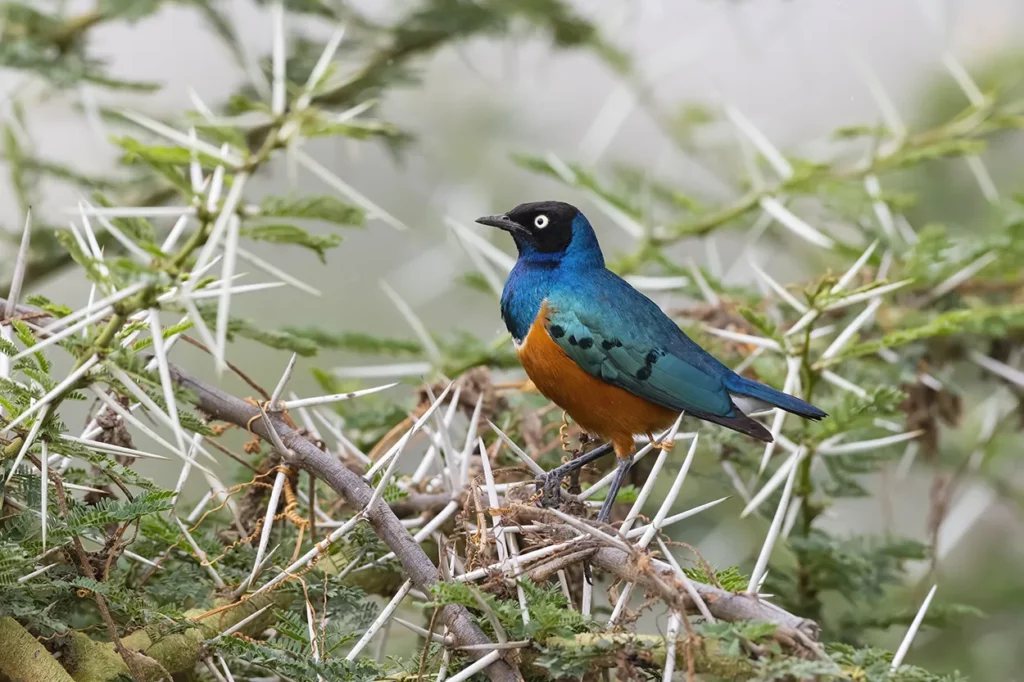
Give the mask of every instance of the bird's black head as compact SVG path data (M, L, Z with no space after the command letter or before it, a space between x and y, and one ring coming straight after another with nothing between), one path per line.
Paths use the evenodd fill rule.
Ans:
M502 215L477 218L476 223L492 226L510 232L520 247L527 246L541 253L557 253L565 251L573 240L573 224L580 212L577 208L568 203L556 201L541 201L521 204Z

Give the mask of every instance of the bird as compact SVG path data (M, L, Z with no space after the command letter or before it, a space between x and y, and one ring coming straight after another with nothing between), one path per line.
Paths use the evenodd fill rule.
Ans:
M510 233L519 255L505 283L500 302L501 316L512 338L519 361L537 390L567 413L582 429L607 441L604 446L553 471L559 488L564 475L612 449L617 457L616 474L597 520L607 522L616 496L634 456L636 435L649 436L670 426L683 414L723 426L766 443L774 440L769 430L746 413L775 407L815 422L827 416L824 411L798 398L735 373L688 337L654 302L607 268L593 225L577 207L559 200L522 203L504 214L480 217L475 222Z

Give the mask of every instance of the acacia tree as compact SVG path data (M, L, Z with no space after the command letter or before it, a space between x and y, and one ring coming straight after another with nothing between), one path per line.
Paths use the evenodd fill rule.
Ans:
M6 126L5 158L26 220L7 277L0 354L4 489L0 533L0 675L15 680L275 678L294 680L413 678L510 680L594 676L611 669L635 678L952 680L902 662L921 623L939 624L966 609L930 590L918 610L889 605L911 559L942 560L935 546L895 537L834 537L820 521L834 498L871 495L859 476L919 457L946 474L935 498L934 540L959 482L1004 465L987 444L1010 429L1020 378L1013 340L1024 319L1018 293L1020 207L999 203L979 156L987 140L1021 125L1020 102L962 81L970 105L947 120L913 132L890 114L884 125L841 131L841 143L864 153L857 161L788 158L735 109L685 120L736 127L747 141L749 189L731 205L711 207L635 167L591 168L546 154L513 159L581 193L636 240L611 266L639 287L701 301L674 314L691 335L734 367L824 407L831 417L817 425L766 415L777 443L762 447L731 433L687 422L658 437L679 442L675 457L642 442L634 484L623 490L612 527L591 521L609 480L594 464L545 505L535 482L561 461L595 446L520 381L500 381L493 373L517 366L507 340L430 334L405 302L393 296L419 340L380 339L358 327L272 329L272 320L241 320L230 313L233 296L282 283L312 296L312 287L246 248L249 240L301 246L323 255L340 242L334 228L397 220L299 148L300 141L328 135L395 144L410 142L372 103L408 81L409 69L442 47L473 36L535 30L559 47L588 50L640 89L642 77L591 25L560 2L425 0L386 26L326 1L270 4L271 56L249 63L217 2L188 1L245 64L253 80L227 100L159 121L128 110L91 112L117 131L123 166L114 177L91 177L34 153L17 98ZM134 21L161 8L160 2L102 2L84 15L4 2L3 65L33 73L50 87L154 88L113 78L89 53L89 31L104 22ZM904 170L924 167L961 156L1002 211L987 234L912 227L905 196L888 190ZM693 466L705 484L739 500L765 540L748 564L717 568L674 540L677 529L726 498L676 510ZM297 360L329 347L421 360L430 375L408 402L390 385L365 387L316 370L326 395L302 399L286 390ZM753 263L760 288L731 286L726 272L679 258L676 246L709 240L716 231L747 232L747 243L779 241L823 273L786 287ZM944 451L939 427L961 409L950 377L966 371L986 398L977 449ZM254 197L250 180L285 155L323 183L324 194ZM237 337L293 352L276 387L262 387L228 359ZM480 271L465 281L489 297L511 259L469 227L452 225ZM37 278L65 267L81 268L93 287L87 302L54 302L29 292ZM254 397L234 397L170 358L183 341L205 350L216 370L245 380ZM89 191L70 230L53 225L41 184L52 179ZM897 624L910 628L896 654L867 646L868 632ZM318 17L335 32L324 42L288 33L298 14ZM94 400L84 431L62 423L67 402ZM169 457L166 480L155 482L134 471L134 460ZM419 637L413 654L384 649L401 627ZM210 491L199 500L181 500L186 481L199 476ZM643 630L636 618L652 609L666 617L664 631ZM241 260L269 281L245 286L234 281ZM693 134L661 116L670 138L686 149ZM71 358L70 372L55 372L56 358ZM419 616L419 623L395 615L399 606Z

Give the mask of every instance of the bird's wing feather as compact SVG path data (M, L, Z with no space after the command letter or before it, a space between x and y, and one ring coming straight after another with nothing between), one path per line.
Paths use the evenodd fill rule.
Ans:
M612 276L596 286L561 290L553 293L548 300L548 333L575 363L591 375L659 405L697 415L732 416L737 413L721 377L728 370L686 336L655 304L617 277Z

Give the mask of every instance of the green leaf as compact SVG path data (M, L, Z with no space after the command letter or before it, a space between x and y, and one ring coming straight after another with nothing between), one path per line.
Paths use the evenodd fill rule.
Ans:
M1005 305L1001 306L987 306L968 309L951 311L937 315L927 323L918 327L894 331L887 334L880 339L851 346L834 358L816 363L815 368L822 369L846 360L875 353L881 349L902 346L916 341L937 337L964 334L977 334L996 337L1004 336L1013 331L1024 329L1024 305Z
M285 217L322 220L340 225L361 226L365 223L365 215L362 209L341 201L332 195L309 195L307 196L268 196L261 201L258 215L262 217Z
M283 330L290 334L310 340L321 348L328 349L348 350L356 353L394 355L420 355L423 351L421 344L411 341L400 339L381 338L366 334L355 332L344 332L334 333L313 327L287 327Z
M287 224L270 224L243 229L240 233L255 240L281 244L288 244L301 246L314 251L322 262L326 263L326 250L338 246L342 240L341 235L315 236L296 226Z

